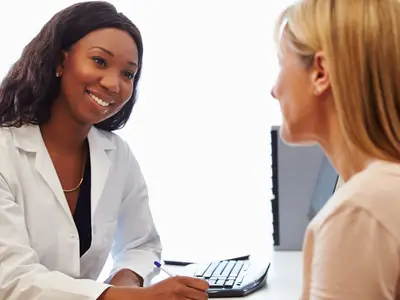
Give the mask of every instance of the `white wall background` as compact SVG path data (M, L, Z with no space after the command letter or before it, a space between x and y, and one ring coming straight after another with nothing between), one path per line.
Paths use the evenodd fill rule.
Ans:
M273 39L273 25L278 13L293 0L278 1L254 0L116 0L112 2L139 27L143 36L145 51L143 76L140 86L139 100L129 123L120 133L127 140L140 163L148 184L154 217L164 244L165 259L207 258L218 255L230 255L234 248L238 253L260 249L260 244L271 245L271 214L270 210L271 182L269 135L270 126L281 123L279 107L269 94L278 70ZM12 62L18 58L23 47L55 12L77 1L67 0L47 1L15 0L0 3L0 36L2 40L0 67L0 76L4 75Z

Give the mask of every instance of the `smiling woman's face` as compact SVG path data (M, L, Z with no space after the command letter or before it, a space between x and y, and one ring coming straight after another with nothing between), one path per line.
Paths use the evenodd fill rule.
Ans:
M138 52L136 44L130 35L124 31L112 28L108 28L91 32L75 43L69 51L64 53L64 60L57 69L57 74L61 77L60 104L68 111L75 121L83 125L93 125L107 119L119 111L131 97L133 92L133 86L138 66Z

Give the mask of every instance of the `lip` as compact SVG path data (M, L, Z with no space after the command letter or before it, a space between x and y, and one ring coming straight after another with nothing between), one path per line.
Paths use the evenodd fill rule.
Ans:
M112 105L116 102L111 97L99 92L87 89L86 88L85 92L88 93L92 94L97 97L104 101L105 102L110 103L108 104Z
M100 105L93 99L92 98L89 94L90 93L85 93L85 97L87 97L87 101L88 99L90 105L92 109L90 110L96 113L96 115L102 116L108 112L110 108L110 106L104 107Z

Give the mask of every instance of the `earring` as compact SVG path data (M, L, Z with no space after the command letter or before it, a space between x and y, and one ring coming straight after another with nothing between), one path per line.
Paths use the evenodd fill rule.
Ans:
M56 75L56 77L61 77L61 73L57 72Z

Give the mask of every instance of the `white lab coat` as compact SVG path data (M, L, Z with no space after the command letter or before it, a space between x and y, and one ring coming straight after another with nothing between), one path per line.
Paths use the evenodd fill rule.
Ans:
M147 189L138 164L126 143L115 134L93 128L88 135L90 151L92 180L91 187L92 243L88 251L80 258L78 233L57 175L44 143L38 126L26 126L19 128L0 128L0 299L15 300L83 300L96 299L110 285L100 282L96 282L111 249L115 262L112 274L123 268L131 269L146 279L154 271L153 262L160 257L161 245L149 208Z

